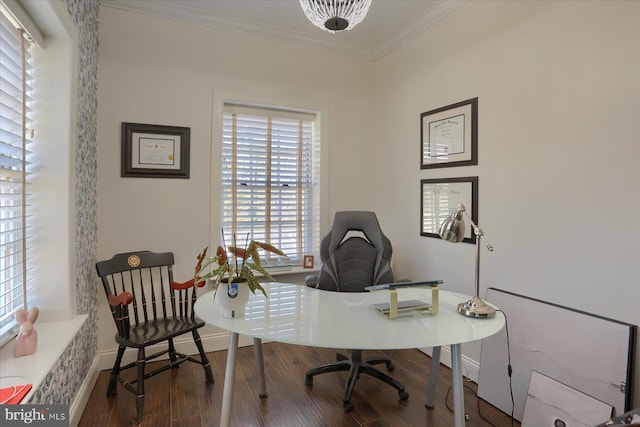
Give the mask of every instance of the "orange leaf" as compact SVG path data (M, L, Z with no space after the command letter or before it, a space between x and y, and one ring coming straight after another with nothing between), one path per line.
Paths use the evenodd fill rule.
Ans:
M218 259L218 264L221 266L227 262L227 254L225 250L220 246L219 245L216 252L216 256Z
M250 254L244 249L230 246L229 251L233 253L236 257L238 257L242 259L246 259L248 258Z
M205 258L206 254L208 250L208 247L205 247L201 254L197 255L197 258L198 262L195 268L195 274L197 274L201 269L202 264Z

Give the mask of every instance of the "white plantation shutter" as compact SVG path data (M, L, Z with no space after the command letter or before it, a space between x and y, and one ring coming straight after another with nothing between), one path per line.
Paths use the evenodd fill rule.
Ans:
M319 229L317 218L318 207L315 202L318 189L314 166L318 157L316 138L314 136L315 116L311 114L259 108L250 108L233 105L225 105L223 116L222 169L222 224L227 245L231 245L233 236L237 239L237 246L243 247L247 238L270 243L283 251L295 263L299 263L303 255L316 253Z
M31 88L32 76L30 46L25 39L23 30L19 29L0 12L0 345L16 334L17 326L13 316L16 310L27 307L30 286L27 274L27 249L31 230L28 226L28 191L29 153L28 148L31 143L31 118L32 92Z

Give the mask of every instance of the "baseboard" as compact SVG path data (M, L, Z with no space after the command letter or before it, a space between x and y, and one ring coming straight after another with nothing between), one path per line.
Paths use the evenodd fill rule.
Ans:
M100 363L100 359L99 355L96 355L83 382L76 395L69 409L69 427L75 427L78 425L96 382L100 371L99 367Z
M227 331L218 333L202 335L201 339L205 352L210 352L228 349L229 335ZM199 354L193 340L191 334L185 334L184 336L174 340L174 345L177 351L186 354ZM112 349L99 352L100 361L99 365L101 370L111 369L115 361L117 354L117 346ZM137 350L133 349L126 349L122 364L130 363L136 360L137 354ZM154 346L147 347L146 354L152 354L166 349L166 343L162 343ZM246 346L254 344L252 338L240 335L239 340L239 346ZM168 358L168 354L157 360Z
M462 355L462 372L465 378L472 381L476 383L478 382L479 374L479 363L471 358ZM451 360L451 351L450 346L442 346L441 349L440 363L450 368L452 367ZM432 348L422 348L421 351L431 356L432 352Z

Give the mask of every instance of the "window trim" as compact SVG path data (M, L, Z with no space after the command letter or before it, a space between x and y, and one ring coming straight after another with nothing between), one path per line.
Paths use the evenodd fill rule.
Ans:
M42 159L40 173L34 175L34 193L50 196L41 203L34 219L41 228L33 252L35 259L56 259L37 268L38 285L34 297L34 304L40 308L40 318L44 320L62 320L72 318L76 313L76 261L75 246L76 200L75 196L76 182L77 103L78 95L78 36L76 27L63 1L49 0L43 2L28 0L26 4L32 6L26 10L37 22L45 36L45 48L40 53L41 71L46 77L45 83L40 86L41 96L36 107L37 114L34 118L36 132L47 135L47 141L38 152Z

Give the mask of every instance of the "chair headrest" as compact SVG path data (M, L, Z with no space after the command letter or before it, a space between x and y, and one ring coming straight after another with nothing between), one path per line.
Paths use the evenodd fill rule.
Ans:
M341 211L335 213L334 221L331 232L331 239L329 243L329 253L332 253L342 242L346 234L350 231L359 231L363 233L367 239L377 250L382 251L384 248L384 242L383 235L376 216L374 212L368 211Z

